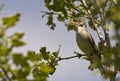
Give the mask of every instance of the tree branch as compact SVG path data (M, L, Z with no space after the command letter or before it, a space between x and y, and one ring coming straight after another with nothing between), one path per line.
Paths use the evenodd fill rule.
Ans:
M108 31L110 30L104 27L106 23L105 22L104 8L103 6L98 6L98 4L96 0L94 0L99 10L100 20L101 18L102 26L104 28L102 28L104 32L105 37L106 45L107 48L111 48L110 37L109 38L109 34ZM111 72L110 77L110 81L115 81L116 77L115 79L117 73L115 69L115 67L114 62L111 62L110 66L109 67L109 71ZM107 2L107 0L103 3L101 4L106 4ZM112 59L114 60L115 58L113 54Z
M81 54L74 52L75 53L78 55L67 57L63 58L59 57L58 60L58 61L71 59L74 58L78 57L79 58L83 57L81 56L86 56L86 54Z
M67 60L78 57L79 58L81 58L83 56L87 56L92 55L90 56L94 55L94 53L86 54L81 54L77 52L73 52L77 55L67 57L61 58L63 57L58 57L58 60L56 61ZM100 55L104 53L101 52L97 52L96 55Z
M102 23L104 33L105 37L106 44L108 48L111 48L110 37L109 36L109 32L108 34L109 29L105 28L104 29L105 21L104 14L104 10L100 9L100 16Z
M108 30L106 30L104 29L105 38L107 45L108 48L111 48L110 38L109 35Z
M50 12L44 11L40 11L41 13L45 13L41 16L44 17L46 15L51 15L49 14L54 15L52 14L58 15L62 13L63 12Z
M87 17L91 19L96 30L101 43L104 44L105 41L104 40L101 32L98 27L98 26L102 24L100 23L92 16L90 11L89 8L84 0L80 0L83 6L86 10L86 15L89 16Z
M104 9L106 7L102 6L98 6L98 4L96 0L94 0L98 8L100 13L99 13L102 24L103 28L102 28L104 32L105 38L106 44L107 42L107 47L110 48L111 48L110 39L108 32L109 30L106 28L104 28L105 22ZM104 2L100 4L107 4L107 0Z
M4 74L8 81L11 81L10 76L9 78L8 73L3 67L1 68Z
M105 42L105 40L104 40L101 32L99 28L98 29L98 24L97 24L92 20L94 26L96 30L101 43L102 44L106 43Z

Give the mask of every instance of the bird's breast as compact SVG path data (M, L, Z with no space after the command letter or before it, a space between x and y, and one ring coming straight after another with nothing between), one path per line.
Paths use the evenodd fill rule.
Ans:
M94 50L94 49L89 40L85 32L83 31L79 33L76 33L76 41L78 46L83 52L88 54L89 53L93 52Z

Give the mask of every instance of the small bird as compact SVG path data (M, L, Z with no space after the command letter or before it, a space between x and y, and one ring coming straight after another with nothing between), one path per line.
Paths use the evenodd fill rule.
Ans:
M99 51L98 50L98 49L93 39L93 38L89 32L88 33L86 22L85 24L85 19L81 18L74 18L74 19L69 21L69 25L70 25L74 26L76 33L76 41L78 46L81 50L82 51L87 54L93 54Z

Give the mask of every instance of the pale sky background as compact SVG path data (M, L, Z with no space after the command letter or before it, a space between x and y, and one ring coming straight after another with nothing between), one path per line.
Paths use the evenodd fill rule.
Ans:
M74 55L73 51L81 52L77 46L75 39L75 32L71 31L72 32L68 32L65 26L61 23L56 21L57 25L55 31L50 30L49 27L46 26L47 18L42 18L42 14L44 14L39 12L47 10L44 5L44 0L0 0L0 4L4 4L3 10L0 13L0 18L7 16L13 15L18 12L22 14L20 18L20 20L15 27L16 28L10 29L8 33L11 34L15 32L24 32L25 34L23 40L26 41L27 45L18 49L15 49L15 51L17 51L26 53L27 50L34 50L37 52L39 51L40 47L45 46L47 47L47 50L52 51L57 51L60 44L62 45L60 52L60 56L62 57L65 57ZM95 71L91 72L93 71L88 70L89 61L88 63L86 60L75 58L76 59L67 60L59 62L59 66L58 66L56 71L53 75L49 77L48 81L103 81L102 77ZM97 44L98 41L98 38L96 32L89 30L90 32L93 36Z

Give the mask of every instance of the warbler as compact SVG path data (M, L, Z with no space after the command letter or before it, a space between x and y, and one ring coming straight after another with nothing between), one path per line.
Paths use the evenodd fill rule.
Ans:
M69 25L70 25L74 26L76 33L76 41L78 46L81 50L82 51L87 54L90 54L98 52L98 49L93 39L92 35L88 32L86 22L85 24L85 19L81 18L75 18L69 21Z

